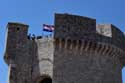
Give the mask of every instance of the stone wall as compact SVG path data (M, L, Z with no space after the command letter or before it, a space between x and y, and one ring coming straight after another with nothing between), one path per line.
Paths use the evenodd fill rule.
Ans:
M108 52L107 54L106 49L102 48L104 47L99 48L98 44L97 47L92 49L92 46L91 48L88 46L86 45L85 47L85 41L81 46L77 47L77 45L73 45L73 43L70 44L70 46L63 47L63 45L65 46L66 43L62 42L58 44L63 44L60 48L60 46L55 48L56 50L54 54L54 67L53 83L122 83L122 73L121 75L122 65L118 58L117 60L116 54L111 54L109 57L110 52ZM114 53L113 51L110 53ZM101 53L104 52L105 50L105 53ZM97 51L94 51L95 50Z
M27 38L28 27L29 26L24 24L18 23L8 23L7 30L8 28L7 32L8 30L7 34L7 38L6 42L7 42L5 51L5 55L4 58L7 63L8 64L10 69L9 74L10 72L9 79L9 83L32 83L31 76L31 72L32 68L31 70L32 62L32 57L33 56L29 55L29 42Z
M124 40L125 40L124 36L122 32L112 25L97 25L97 28L95 27L96 23L96 21L90 18L89 17L89 22L85 20L86 18L87 17L83 17L79 18L79 16L63 14L56 14L55 17L55 32L54 37L55 43L54 58L54 62L53 81L55 83L84 83L82 82L89 83L122 83L121 71L124 64L124 47L122 46L123 45L125 44ZM79 24L79 22L80 21L73 21L77 19L81 19ZM118 35L116 37L116 34L120 34ZM82 25L80 25L81 22ZM95 26L90 26L93 25ZM88 28L83 28L86 27ZM122 61L121 59L122 57Z
M53 74L53 49L54 51L53 46L53 38L44 38L40 39L36 39L35 41L36 45L37 48L35 49L37 49L35 53L37 54L35 54L36 58L35 60L38 60L33 62L35 62L35 65L33 67L34 71L33 72L33 77L34 79L32 80L38 81L35 83L37 83L43 79L42 77L48 76L48 77L52 78Z
M38 82L44 78L41 77L47 76L51 78L52 78L53 72L53 40L52 38L32 39L28 39L27 35L28 29L28 25L26 25L19 23L8 23L7 29L7 33L6 46L4 58L9 67L9 78L8 82L11 83L40 83Z
M77 16L65 14L64 15L60 14L56 14L55 17L55 23L56 29L54 33L55 34L54 37L57 38L62 38L77 39L82 39L87 38L89 37L87 36L92 36L88 38L92 39L93 39L94 35L94 34L96 31L96 21L97 20L93 19L87 17Z
M27 39L28 25L23 24L19 23L8 23L7 30L7 38L6 43L5 54L4 58L6 62L9 66L9 83L38 83L43 79L46 77L49 77L53 79L53 83L84 83L82 82L89 83L122 83L122 78L121 71L125 63L125 37L124 35L118 28L111 24L101 24L97 25L96 20L91 18L85 17L66 14L56 14L55 17L55 25L54 38L45 38L37 39L35 38L31 39Z

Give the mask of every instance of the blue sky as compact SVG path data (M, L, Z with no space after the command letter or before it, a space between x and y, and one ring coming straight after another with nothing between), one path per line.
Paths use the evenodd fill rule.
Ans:
M108 24L111 23L115 25L120 29L123 31L125 31L125 0L1 0L0 5L0 45L0 83L5 83L7 82L8 68L3 59L4 51L4 44L5 38L6 26L8 22L18 22L25 23L30 25L29 32L29 33L33 33L38 35L42 34L42 25L43 23L52 24L54 23L54 13L69 13L84 16L93 17L91 18L96 18L98 24L99 23L104 23ZM123 69L123 83L125 83L125 69Z

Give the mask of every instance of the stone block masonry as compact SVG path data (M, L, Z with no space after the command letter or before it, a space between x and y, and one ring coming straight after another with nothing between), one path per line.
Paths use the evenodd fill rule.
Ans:
M27 37L28 28L29 26L25 24L19 23L9 22L7 26L7 31L6 42L5 53L4 58L9 67L9 83L122 83L122 69L125 63L125 35L115 26L111 24L96 24L96 19L80 16L68 14L55 14L55 25L54 38L38 37L29 39L29 37Z
M122 83L122 76L121 71L124 65L125 47L125 37L123 33L117 28L113 25L102 24L96 25L96 23L95 19L88 18L84 17L66 14L56 14L55 17L55 31L54 38L55 42L54 47L55 45L54 56L54 60L53 67L54 65L53 74L53 83Z

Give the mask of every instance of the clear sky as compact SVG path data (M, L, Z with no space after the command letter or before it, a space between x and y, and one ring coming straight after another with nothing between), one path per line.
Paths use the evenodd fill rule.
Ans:
M69 13L84 16L93 17L91 18L96 18L98 24L99 23L104 23L108 24L111 23L115 25L120 29L123 31L125 31L125 0L1 0L0 3L0 83L5 83L7 82L8 70L7 65L5 64L3 59L4 51L5 38L6 26L8 22L20 22L25 23L30 25L29 32L37 34L37 35L42 33L42 25L43 23L50 24L54 24L54 13ZM123 83L125 83L125 69L123 69Z

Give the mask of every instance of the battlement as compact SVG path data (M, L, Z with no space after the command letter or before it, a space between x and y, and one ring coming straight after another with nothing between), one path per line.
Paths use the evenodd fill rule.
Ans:
M84 39L86 37L91 36L91 38L89 37L91 40L93 36L94 38L94 35L92 34L96 33L96 20L94 19L89 18L85 17L78 16L66 14L56 14L55 17L55 28L54 37L56 38L60 37L58 38L64 38L79 39Z
M92 48L95 53L95 51L97 52L101 51L100 53L104 54L106 53L113 53L108 55L112 55L110 56L114 55L114 56L116 55L123 59L124 58L125 60L124 54L125 56L124 50L125 52L125 35L115 26L111 24L97 24L96 26L96 20L94 19L73 15L63 14L56 14L55 17L55 32L54 36L57 47L61 47L64 48L64 47L72 49L79 48L78 50L84 51L84 50L88 51L92 51ZM112 54L114 53L116 53L116 54ZM77 47L74 47L75 46ZM109 51L111 52L108 52Z
M56 14L55 17L55 26L56 28L54 37L56 38L57 37L61 37L70 38L71 36L71 39L78 39L76 38L83 39L81 38L85 39L84 38L83 36L87 35L87 36L91 36L89 35L93 36L91 34L95 35L97 33L101 35L109 37L116 38L116 36L120 37L121 38L125 38L124 34L115 26L111 24L96 24L96 20L91 18L74 15L64 14ZM88 35L87 34L88 32Z
M63 14L56 14L55 17L55 26L54 39L55 43L54 44L55 48L54 53L54 63L53 76L54 82L70 83L74 82L77 83L84 83L82 82L89 83L122 83L121 76L121 71L123 67L124 65L125 67L125 37L124 35L118 28L111 24L96 24L96 20L94 19L79 16L75 15Z
M79 46L83 43L80 42L85 41L86 42L92 43L91 45L95 44L96 42L97 44L100 43L105 45L112 46L110 45L117 47L123 51L125 50L125 35L115 26L111 24L96 24L96 20L91 18L81 16L66 14L55 14L55 27L54 36L55 42L58 42L58 40L65 41L65 43L69 46L71 42L72 40L75 44L76 43L76 46ZM9 31L6 33L9 33L7 37L7 42L8 40L7 46L9 46L6 50L6 54L8 57L8 51L12 45L10 42L15 42L15 44L17 40L15 39L16 37L19 41L24 37L25 37L24 41L30 41L26 39L29 25L15 22L9 22L7 26ZM34 39L37 40L41 40L48 39L50 38L43 38L42 36L38 36ZM14 49L16 45L13 45ZM78 43L80 44L77 45L77 42ZM20 35L20 37L17 36ZM89 46L87 48L90 46L91 47L88 43ZM30 38L33 39L35 38ZM71 47L67 47L69 48ZM70 40L70 43L69 42Z
M111 44L113 44L124 50L125 50L125 37L124 33L120 31L117 27L111 24L98 24L96 28L97 32L97 35L101 37L99 37L97 38L103 38L101 42L105 42ZM101 41L99 39L97 40Z

